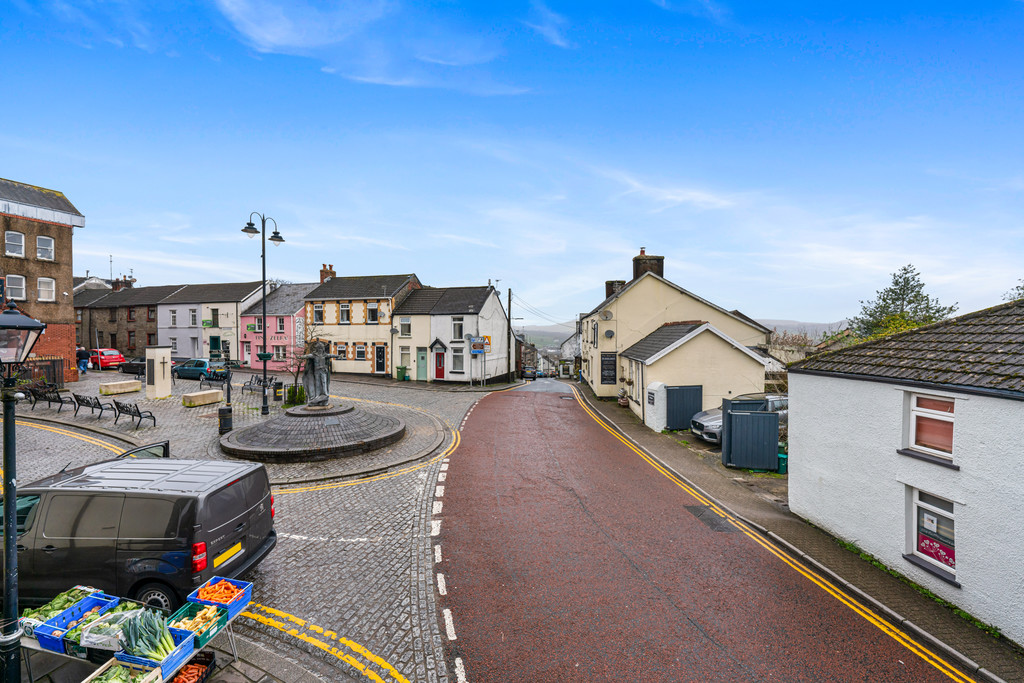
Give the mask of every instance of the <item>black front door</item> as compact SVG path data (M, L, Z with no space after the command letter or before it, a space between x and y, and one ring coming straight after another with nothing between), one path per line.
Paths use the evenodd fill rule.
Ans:
M375 346L375 372L380 373L384 373L386 370L386 347L382 346Z

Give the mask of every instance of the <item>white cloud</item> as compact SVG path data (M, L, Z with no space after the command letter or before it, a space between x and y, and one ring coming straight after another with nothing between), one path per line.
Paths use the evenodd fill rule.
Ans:
M543 37L546 42L561 48L571 48L575 46L563 35L564 26L567 22L564 17L552 11L541 2L535 1L532 5L537 18L536 22L524 21L523 23Z
M316 6L303 0L291 0L283 4L272 0L215 0L219 9L235 28L255 49L265 52L288 52L294 50L302 51L341 43L368 24L382 18L390 9L390 3L383 0L350 0L325 7Z
M729 196L691 187L663 186L644 183L629 173L619 170L595 169L595 173L624 185L627 189L617 196L636 195L650 200L657 205L655 210L659 211L678 206L687 205L700 209L721 209L735 205L735 199Z

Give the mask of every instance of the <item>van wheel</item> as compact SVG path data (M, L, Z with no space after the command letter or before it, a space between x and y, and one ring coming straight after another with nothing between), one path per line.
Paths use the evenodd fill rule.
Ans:
M147 605L157 607L172 612L177 609L180 603L177 596L172 589L165 585L160 583L151 582L142 585L139 589L135 591L134 599Z

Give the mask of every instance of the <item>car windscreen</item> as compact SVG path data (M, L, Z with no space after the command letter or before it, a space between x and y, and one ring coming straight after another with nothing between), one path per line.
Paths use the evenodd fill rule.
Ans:
M108 356L115 356L120 355L118 351L114 350L104 350L101 355Z
M16 498L16 532L19 534L31 527L40 498L38 495L18 495ZM0 498L0 531L2 531L3 512L2 505L3 498Z

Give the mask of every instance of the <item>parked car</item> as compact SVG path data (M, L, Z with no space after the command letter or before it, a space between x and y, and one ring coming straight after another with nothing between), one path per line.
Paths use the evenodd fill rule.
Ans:
M529 366L524 366L522 372L522 379L526 380L529 379L536 379L537 375L536 368Z
M19 555L19 602L29 605L44 603L75 584L91 585L111 595L122 595L165 609L175 610L195 588L215 575L232 578L243 576L263 560L276 545L273 499L264 465L245 461L171 460L166 442L128 451L116 459L64 471L18 488L16 506Z
M102 370L109 368L117 368L120 364L125 362L123 355L115 349L105 348L91 350L90 361L94 369Z
M222 361L212 361L208 359L194 358L178 364L171 368L172 377L178 378L195 379L200 379L223 375L227 370Z
M723 423L722 412L721 408L714 408L695 414L691 420L691 432L696 436L707 442L718 444L721 442L721 434ZM788 424L788 395L775 393L752 393L737 396L732 400L760 400L766 402L759 410L779 413L779 419L780 425Z
M146 368L146 356L136 356L120 364L118 368L119 372L127 374L134 374L138 375L145 374Z

